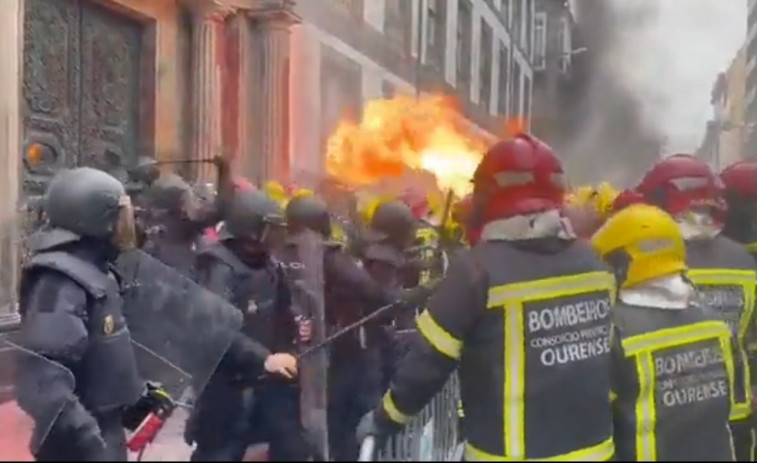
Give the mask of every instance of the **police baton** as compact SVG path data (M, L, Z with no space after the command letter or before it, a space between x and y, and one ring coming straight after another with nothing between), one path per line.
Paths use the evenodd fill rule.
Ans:
M399 305L405 303L404 300L399 299L378 309L372 313L340 329L317 344L308 348L298 355L298 359L301 359L310 355L327 346L335 340L345 335L387 312Z

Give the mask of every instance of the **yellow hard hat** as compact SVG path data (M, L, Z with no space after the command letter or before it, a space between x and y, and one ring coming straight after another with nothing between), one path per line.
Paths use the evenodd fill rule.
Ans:
M602 258L615 265L627 265L625 280L620 283L622 287L631 287L650 280L686 271L686 254L684 241L678 225L671 216L659 208L644 204L635 204L624 209L610 217L605 223L592 237L591 244Z
M310 197L316 196L312 190L303 188L297 190L291 198Z
M272 199L277 202L282 203L286 201L287 197L286 191L283 186L279 183L275 181L267 181L264 186L264 192Z
M599 215L606 218L612 211L612 207L615 200L619 194L619 191L606 182L602 182L596 187L593 201L596 211Z

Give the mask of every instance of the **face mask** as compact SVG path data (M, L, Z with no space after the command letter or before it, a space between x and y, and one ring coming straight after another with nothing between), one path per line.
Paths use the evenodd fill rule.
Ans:
M707 239L711 239L718 235L722 229L722 225L715 221L711 214L705 212L692 210L684 212L676 217L676 221L679 225L682 234L685 240Z

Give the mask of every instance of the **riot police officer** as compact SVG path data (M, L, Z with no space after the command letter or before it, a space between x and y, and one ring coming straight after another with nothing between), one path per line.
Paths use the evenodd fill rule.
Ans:
M686 247L678 224L667 213L653 206L637 203L613 215L592 237L592 245L614 269L619 289L619 302L613 309L614 332L612 349L614 354L613 377L616 461L734 461L729 422L734 365L730 345L730 331L717 312L698 303L695 289L685 277Z
M296 359L290 354L294 349L298 330L291 308L291 297L281 265L271 257L270 250L279 247L284 237L284 219L280 207L260 191L237 191L224 210L224 223L217 243L208 246L198 254L197 269L200 281L211 290L231 302L244 313L245 321L241 335L256 342L259 357L266 358L265 370L272 375L261 379L259 370L248 371L240 368L226 368L212 378L202 394L190 423L192 438L198 445L192 457L192 461L241 461L248 444L257 441L269 443L269 458L273 461L300 461L307 458L309 453L299 421L298 389L293 381L296 374Z
M688 274L701 294L705 303L717 310L730 327L732 334L732 352L735 359L735 394L731 415L731 424L737 461L750 461L756 439L752 429L751 376L746 348L752 340L754 330L748 329L753 322L755 302L755 282L757 278L757 267L754 260L743 245L728 238L721 233L726 210L721 181L705 162L695 156L684 154L677 154L658 161L645 175L635 190L647 203L655 205L672 215L678 223L686 242Z
M297 261L296 236L303 230L307 229L318 233L324 241L323 265L324 285L323 291L327 329L332 332L354 323L380 309L400 300L415 303L425 300L429 292L428 287L422 287L409 291L399 292L397 287L382 285L377 281L337 243L330 242L332 227L327 204L316 196L292 198L285 209L289 233L291 237L284 260L290 263ZM388 313L378 321L374 320L335 340L329 347L330 357L328 376L329 399L328 420L330 454L334 461L355 461L358 453L354 432L360 418L377 404L380 397L382 380L381 373L382 356L386 341L381 322L385 324L392 314ZM394 306L397 311L408 310L405 302Z
M462 400L465 409L466 461L482 461L544 459L570 461L607 461L613 459L613 431L610 398L610 310L614 288L613 277L588 245L567 234L560 214L564 193L562 165L549 147L534 137L522 134L490 147L474 173L474 217L481 219L481 239L472 249L464 251L452 262L444 278L417 321L419 335L393 377L392 385L379 407L360 422L358 437L373 435L384 436L399 429L431 399L458 366Z
M37 421L32 446L38 461L127 461L124 430L122 426L123 409L136 403L145 385L138 375L130 337L123 314L119 282L110 265L123 249L133 246L135 237L133 213L124 186L107 173L88 167L60 172L51 182L44 200L48 226L30 238L31 258L23 270L20 291L21 332L23 346L53 361L25 374L36 378L36 384L50 384L43 394L36 388L17 388L19 405ZM52 425L49 435L45 440L46 423L40 423L39 417L51 415L45 408L61 397L71 398ZM68 368L75 375L75 384L57 380L56 368Z

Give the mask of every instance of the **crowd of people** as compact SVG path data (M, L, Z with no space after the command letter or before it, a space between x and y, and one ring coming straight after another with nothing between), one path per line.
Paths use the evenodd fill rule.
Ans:
M757 293L757 162L741 161L717 173L695 155L677 154L658 160L634 187L620 192L608 184L568 189L562 163L550 147L533 136L521 134L493 145L483 156L472 179L472 194L439 204L413 188L361 203L353 191L325 183L311 190L285 187L275 182L257 186L232 177L228 164L220 158L217 191L190 184L175 174L150 175L142 190L132 193L107 173L86 167L58 173L46 192L40 229L30 238L20 293L23 345L51 361L27 373L55 383L42 394L19 394L17 401L38 425L30 447L38 460L127 461L125 421L154 400L155 386L144 387L129 340L128 311L114 262L126 250L140 249L240 310L243 321L207 384L198 385L184 440L195 446L192 461L241 461L249 444L268 442L270 461L357 460L360 442L371 436L381 445L425 406L456 371L459 378L466 461L753 461L756 441L753 417L752 371L757 343L755 300ZM324 376L327 442L320 441L301 419L311 404L301 401L300 352L321 342L328 358ZM309 270L303 263L303 236L317 236L322 276L304 297L298 290ZM314 329L313 314L300 309L319 299L326 330ZM43 415L67 398L53 425L40 430ZM75 388L53 380L62 367L76 377Z

